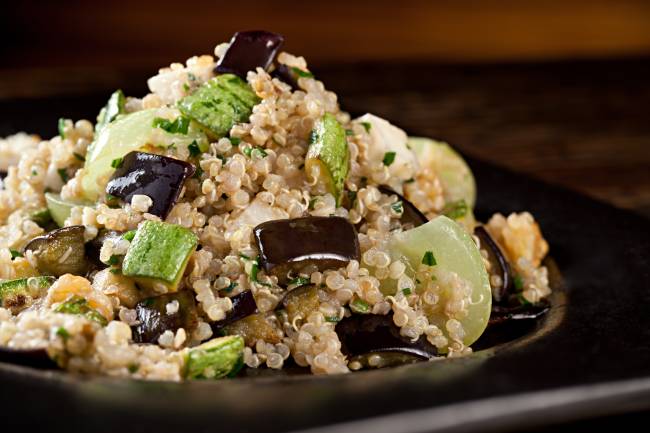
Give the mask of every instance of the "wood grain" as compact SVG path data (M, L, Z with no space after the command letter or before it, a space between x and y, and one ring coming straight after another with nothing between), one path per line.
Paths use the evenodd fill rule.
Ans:
M357 115L369 111L389 119L410 132L446 140L467 154L582 192L615 205L650 215L650 57L633 60L461 65L414 62L341 63L313 68L318 78L338 94L343 108ZM76 118L93 118L111 90L120 87L132 95L142 95L146 91L144 84L151 70L134 70L104 69L102 74L93 74L91 70L53 70L5 72L1 80L3 89L30 88L30 98L0 98L0 136L23 129L49 136L56 134L56 120L61 116Z

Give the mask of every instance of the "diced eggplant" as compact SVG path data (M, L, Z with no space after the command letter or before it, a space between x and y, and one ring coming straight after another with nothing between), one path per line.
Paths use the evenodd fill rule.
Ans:
M189 291L183 291L175 293L149 298L139 302L135 307L137 318L139 323L133 327L133 338L135 342L142 343L157 343L158 339L165 331L169 330L175 333L180 327L184 328L188 335L195 329L198 323L198 318L195 300L193 294ZM178 309L171 308L170 312L166 306L174 301L178 302Z
M490 273L498 275L501 279L502 283L498 288L492 287L492 297L495 302L502 302L512 290L513 280L510 266L502 251L483 226L477 226L473 233L479 238L482 249L486 250L488 255L488 259L491 265Z
M178 107L182 113L199 123L212 137L217 138L227 136L234 124L238 123L247 122L254 106L260 102L259 98L250 86L238 76L230 74L224 74L216 77L205 83L194 92L179 101Z
M272 77L277 78L290 86L294 90L299 89L298 83L298 79L297 75L293 69L288 66L284 64L279 64L271 73Z
M275 344L280 342L283 334L276 317L273 313L257 313L248 316L229 325L223 328L223 332L227 335L239 335L244 338L245 343L248 347L255 345L257 341L261 339L267 342Z
M283 305L287 313L289 322L293 324L295 320L299 319L304 322L311 313L318 310L320 305L318 293L318 288L314 285L304 285L288 292L283 301Z
M102 267L106 266L100 259L100 252L102 247L104 243L107 239L118 239L122 237L123 233L118 231L101 229L95 238L87 243L85 247L86 249L86 255L88 259L92 261L96 265Z
M26 245L25 251L32 251L35 256L38 270L43 274L57 276L57 277L68 273L76 275L83 275L88 268L89 263L85 255L85 244L84 234L85 230L84 226L71 226L55 230L45 235L35 238Z
M34 300L40 298L46 294L47 290L54 282L55 278L48 276L34 277L24 278L0 282L0 307L10 309L14 315L33 304Z
M226 336L224 337L216 338L188 350L185 356L185 363L184 376L188 379L217 379L235 376L243 366L243 359L244 341L241 336Z
M191 256L196 249L198 241L197 236L190 230L178 225L155 221L146 221L140 224L132 241L122 264L122 272L125 276L133 278L141 287L155 291L160 286L164 286L168 292L176 291Z
M227 50L219 60L214 71L221 74L228 73L235 74L246 80L247 71L254 71L258 66L267 71L284 41L284 36L271 32L270 31L253 31L237 32L231 39L230 44Z
M485 331L472 347L476 351L486 349L508 342L533 332L538 325L541 319L550 309L550 305L546 302L535 304L528 304L511 307L497 306L492 305L492 312L488 326Z
M378 188L383 194L390 195L395 195L398 197L398 201L401 202L403 211L401 219L402 224L409 224L413 227L417 227L421 225L425 224L429 221L424 214L414 205L409 201L404 198L404 197L387 186L382 185Z
M364 356L375 353L394 353L410 355L425 360L434 358L438 352L435 346L429 343L426 336L422 335L414 342L409 338L400 335L400 330L393 322L392 314L386 315L374 315L370 314L362 315L354 314L344 319L337 324L335 329L342 344L342 352L349 357Z
M306 217L302 218L270 221L258 225L254 230L254 236L258 248L260 264L267 273L277 276L281 283L287 283L289 273L298 274L304 269L315 268L321 271L346 266L350 260L359 260L360 255L358 238L354 228L346 219L339 217Z
M247 290L230 298L232 305L232 309L229 311L224 319L210 324L215 334L219 333L226 326L230 324L253 314L257 311L257 306L251 290Z
M106 189L106 193L130 202L134 195L145 195L151 198L153 203L148 212L159 217L164 220L175 204L186 180L194 174L196 169L193 165L183 161L168 157L135 151L126 155L108 183Z
M9 363L40 369L55 369L58 367L55 361L49 357L46 348L17 349L0 346L0 362Z
M340 204L345 182L349 171L349 150L344 128L331 113L326 113L321 120L317 121L310 135L309 146L305 162L305 171L308 177L316 179L325 189L335 197L337 205Z

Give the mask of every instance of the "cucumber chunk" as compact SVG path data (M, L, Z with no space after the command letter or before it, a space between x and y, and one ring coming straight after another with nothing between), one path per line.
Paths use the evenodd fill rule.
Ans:
M444 198L447 203L464 200L470 208L473 208L476 200L476 186L474 178L470 168L464 160L452 147L445 143L422 137L409 137L408 142L409 146L415 153L421 167L432 167L434 171L439 178L443 186Z
M305 169L308 176L313 176L314 171L318 173L318 180L324 183L327 191L331 193L339 204L345 181L349 171L349 152L345 130L332 114L326 113L321 120L317 122L310 136L310 143L305 163Z
M73 207L78 206L94 206L91 202L81 200L75 201L62 199L59 194L51 193L45 193L45 197L50 216L59 227L63 227L66 219L70 216Z
M9 309L16 313L23 309L28 307L32 304L34 300L46 295L47 289L57 280L53 277L47 276L41 276L39 277L34 277L17 279L0 282L0 307Z
M425 256L441 271L452 272L471 286L471 301L467 307L467 315L457 318L464 328L463 343L468 346L478 339L485 329L490 316L492 295L487 273L478 248L470 236L459 224L444 216L440 216L423 225L407 231L393 235L389 241L389 249L394 258L402 258L407 264L407 274L412 277L421 265ZM432 308L427 313L430 322L436 325L448 336L445 324L448 319L443 308ZM438 305L444 305L451 296L451 288L443 287Z
M200 124L212 135L216 138L223 137L229 134L230 130L234 124L248 121L254 105L258 104L260 100L247 83L235 75L231 74L224 74L216 77L204 84L192 94L179 101L178 107L183 114L193 119Z
M140 225L123 261L122 272L125 276L132 277L141 287L153 290L155 285L163 285L170 292L176 291L190 257L197 247L198 239L192 231L177 225L154 221L145 221Z
M244 341L241 336L228 336L213 339L193 348L187 350L185 358L185 378L190 379L216 379L235 376L243 365L243 357Z
M160 140L160 135L156 139L157 134L166 134L168 141L178 147L183 146L188 146L196 140L200 148L206 149L207 141L205 134L198 130L198 126L190 125L188 134L170 134L154 125L154 119L158 118L159 109L148 109L129 114L118 118L109 124L99 132L90 146L86 158L81 184L84 194L88 200L96 201L104 190L105 186L114 170L114 162L132 151L141 150L148 145L155 146L154 140Z

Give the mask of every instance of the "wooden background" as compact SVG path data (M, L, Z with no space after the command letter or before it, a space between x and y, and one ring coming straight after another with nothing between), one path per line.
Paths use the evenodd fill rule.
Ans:
M211 53L214 45L241 29L264 28L285 34L287 51L306 56L317 76L339 95L344 108L356 113L371 111L388 118L410 131L445 139L468 154L494 162L650 216L650 0L553 0L345 1L339 0L299 2L285 0L245 2L195 0L184 4L167 0L107 1L99 2L14 2L3 6L0 22L3 39L0 55L0 135L25 129L53 136L58 116L93 118L109 92L119 87L136 96L146 92L145 81L160 66L200 53Z

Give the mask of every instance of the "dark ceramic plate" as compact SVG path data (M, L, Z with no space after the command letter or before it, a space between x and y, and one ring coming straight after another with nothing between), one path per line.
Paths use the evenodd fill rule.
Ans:
M650 409L650 293L648 274L650 267L650 239L646 219L478 161L471 161L479 187L478 215L483 218L493 212L530 211L536 216L551 247L552 256L563 277L552 271L552 282L556 289L549 314L528 335L467 357L332 377L294 376L273 376L211 382L175 383L153 383L105 378L80 377L56 371L46 372L8 364L0 364L0 392L3 427L13 423L23 431L35 428L53 430L107 432L274 432L310 429L315 432L422 432L525 429L581 419Z

